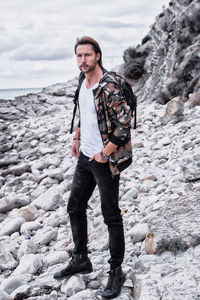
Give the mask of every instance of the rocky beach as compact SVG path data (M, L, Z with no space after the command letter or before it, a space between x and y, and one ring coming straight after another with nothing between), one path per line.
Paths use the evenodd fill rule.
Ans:
M129 79L138 98L138 113L137 128L132 131L133 164L121 174L120 197L120 207L123 215L126 245L126 250L123 268L126 274L126 280L120 296L115 299L128 300L200 300L200 139L199 135L200 123L199 115L200 109L199 51L200 47L199 39L200 27L198 21L192 26L196 29L191 33L187 15L194 21L200 10L199 1L179 1L170 1L169 7L156 20L146 38L133 55L133 49L125 51L125 64L119 68ZM73 136L69 134L73 105L73 97L78 82L76 78L67 82L55 84L45 88L39 93L16 97L15 100L0 100L0 300L88 300L101 299L98 292L106 285L109 258L107 228L102 219L98 189L89 201L88 211L88 233L90 256L94 271L87 275L77 275L60 282L53 279L53 274L64 267L72 255L73 245L69 218L66 211L76 160L71 154L71 147ZM181 34L187 34L192 42L180 49L180 25L185 17L185 25ZM144 72L133 74L131 67L142 64Z

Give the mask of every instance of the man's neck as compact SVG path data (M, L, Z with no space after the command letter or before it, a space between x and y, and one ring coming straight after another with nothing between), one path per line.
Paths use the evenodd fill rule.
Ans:
M103 72L100 66L98 64L94 70L90 72L85 74L86 78L86 86L87 88L91 88L94 85L99 82L103 74Z

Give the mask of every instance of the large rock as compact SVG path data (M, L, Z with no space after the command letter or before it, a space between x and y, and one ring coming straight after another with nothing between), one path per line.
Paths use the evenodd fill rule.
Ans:
M38 210L33 206L27 205L29 206L27 206L20 208L18 214L26 220L27 222L36 220L39 215L40 215Z
M42 194L35 200L32 203L32 205L36 206L37 208L41 208L46 211L53 210L57 208L63 201L62 196L60 192L57 188L50 188L49 190Z
M68 279L70 280L65 280L62 285L61 288L61 292L65 294L67 297L71 296L79 292L84 290L85 288L85 283L81 277L77 276L73 276Z
M47 267L52 266L56 264L62 263L66 263L69 258L69 256L68 252L64 251L55 251L50 253L44 257L44 265Z
M22 164L12 167L11 167L6 170L2 172L2 176L6 176L10 174L12 174L16 176L20 176L24 173L32 171L31 170L31 169L30 165L26 163L22 163Z
M191 182L200 180L200 168L197 164L193 163L190 164L186 166L188 167L184 167L182 168L184 177L186 181L187 181Z
M24 197L17 195L18 194L13 192L11 193L5 197L2 198L0 202L0 211L1 213L5 213L13 209L13 208L17 208L25 206L30 203L30 199L25 196Z
M145 223L140 223L142 224L138 224L133 228L128 231L126 235L131 237L131 239L134 244L141 241L145 239L145 238L148 233L148 225Z
M43 227L40 231L39 229L38 231L32 239L35 244L42 245L48 245L57 235L57 230L52 228L53 227L48 226L44 228Z
M25 235L30 236L33 230L34 231L39 229L43 226L42 225L39 220L35 220L35 221L26 222L23 224L22 225L20 229L20 233Z
M35 254L37 251L37 244L36 246L32 240L24 240L21 244L18 251L18 257L19 259L25 255L26 254Z
M192 246L194 246L200 243L200 227L196 225L199 223L200 217L200 197L198 193L194 194L188 193L188 196L180 196L175 199L169 199L163 207L155 214L148 220L149 234L150 234L147 238L148 249L148 253L161 253L164 251L173 251L171 252L183 251Z
M74 295L68 298L68 300L92 300L96 298L92 292L91 290L87 289L88 290L81 291Z
M30 254L25 254L21 259L19 264L17 268L15 269L13 273L14 275L29 274L35 274L40 271L43 265L43 260L41 255L37 254L38 255Z
M0 299L3 300L12 300L12 298L8 295L10 294L6 294L8 293L2 291L1 289L0 292Z
M188 104L192 106L190 107L200 106L200 90L198 91L197 91L194 93L189 95L189 97Z
M0 236L7 235L9 235L15 232L21 231L20 230L21 225L26 221L21 217L19 217L17 218L11 219L7 220L7 219L5 220L3 226L4 224L3 228L0 229Z
M8 278L3 280L2 284L0 285L0 289L1 289L7 293L10 294L16 289L24 284L24 278L17 276L12 276Z
M9 158L1 159L0 160L0 167L3 167L8 166L12 164L16 164L19 163L19 159L18 158L14 158L8 157Z
M11 253L5 245L1 242L0 245L0 270L4 271L6 270L10 270L14 269L17 265L17 261L16 261Z
M177 122L183 119L184 104L184 100L178 97L176 97L168 102L167 105L165 114L162 118L161 116L161 123L163 124L167 124L168 121L172 119L176 122Z

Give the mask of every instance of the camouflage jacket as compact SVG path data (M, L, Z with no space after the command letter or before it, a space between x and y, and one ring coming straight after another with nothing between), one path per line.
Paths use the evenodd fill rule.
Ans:
M99 128L102 140L105 147L110 141L119 147L112 153L109 159L109 163L110 169L113 175L116 175L129 166L132 162L131 132L131 111L125 100L123 98L119 84L104 68L103 71L103 75L99 82L99 84L97 88L93 90L94 98L94 102L96 109ZM77 101L81 84L85 76L82 72L79 78L79 86L76 92ZM79 124L80 127L80 121Z

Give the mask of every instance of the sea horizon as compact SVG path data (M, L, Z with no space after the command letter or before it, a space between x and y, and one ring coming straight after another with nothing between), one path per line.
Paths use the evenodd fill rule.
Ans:
M16 96L21 96L25 95L29 93L37 93L41 91L42 91L43 88L36 87L34 88L12 88L4 89L0 89L0 99L7 100L14 100Z

